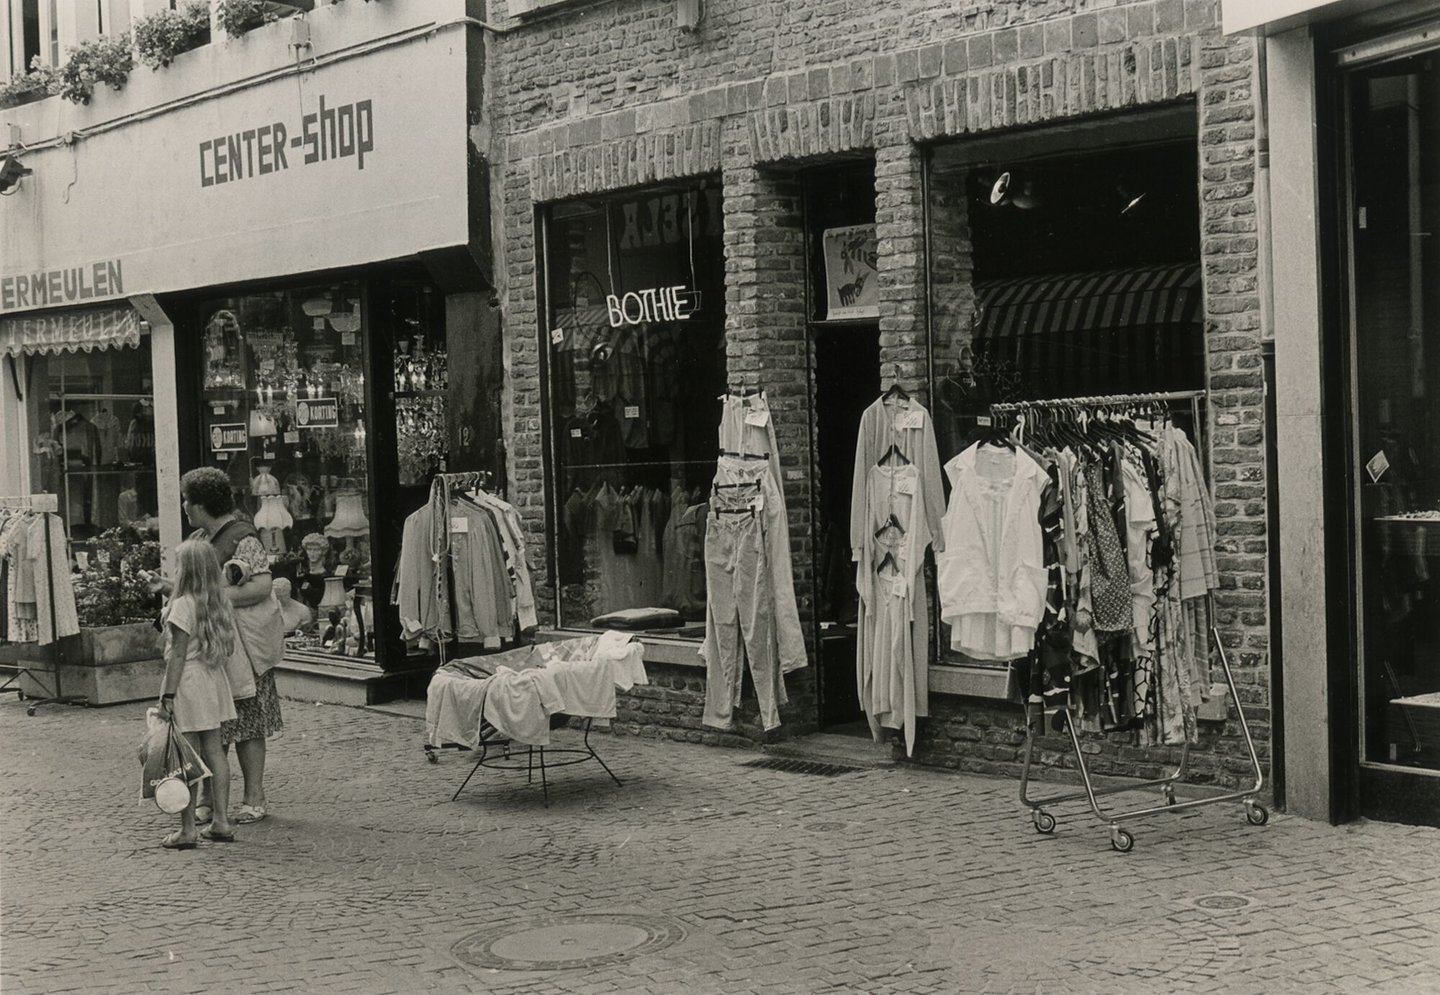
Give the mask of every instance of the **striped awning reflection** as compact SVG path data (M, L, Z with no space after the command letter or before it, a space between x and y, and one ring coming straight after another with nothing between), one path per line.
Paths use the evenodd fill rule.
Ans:
M1192 324L1200 320L1201 301L1200 264L1188 263L977 282L975 288L980 317L978 336L989 339L1058 332L1078 332Z

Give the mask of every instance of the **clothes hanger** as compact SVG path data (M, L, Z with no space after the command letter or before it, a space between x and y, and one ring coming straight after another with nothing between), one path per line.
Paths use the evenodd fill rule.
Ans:
M889 529L894 528L904 535L906 530L900 522L894 512L891 512L887 521L874 531L874 536L877 538Z
M898 571L899 569L898 565L894 559L892 553L887 551L881 561L876 565L875 572L880 573L888 565Z
M882 396L881 400L886 401L898 399L907 402L911 401L911 396L897 380L892 382L890 386Z
M899 459L902 465L910 465L911 461L898 446L893 442L886 451L877 461L877 465L885 465L886 460L893 456Z

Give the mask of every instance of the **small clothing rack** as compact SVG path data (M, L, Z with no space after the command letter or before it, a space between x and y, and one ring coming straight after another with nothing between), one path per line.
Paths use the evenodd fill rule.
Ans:
M0 691L13 691L22 702L26 697L24 690L15 682L27 677L41 687L44 696L30 700L26 715L35 716L38 706L50 703L88 705L88 698L83 695L68 695L63 692L58 641L61 637L78 633L78 624L74 617L74 591L69 585L68 565L63 577L64 587L58 590L55 581L56 565L53 532L58 526L58 495L42 494L0 497L0 510L37 515L43 518L44 555L43 562L47 629L43 629L35 641L38 645L50 645L54 666L50 669L34 666L27 661L16 664L16 672L0 687ZM57 611L61 598L66 599L68 611ZM50 675L51 683L47 686L43 674ZM7 592L0 589L0 598L7 597Z
M1084 545L1077 566L1049 562L1051 603L1060 613L1048 612L1030 659L1031 685L1026 691L1026 734L1019 794L1038 833L1052 833L1058 822L1048 807L1082 799L1109 829L1112 849L1128 853L1135 837L1121 824L1130 820L1239 800L1251 825L1265 825L1269 811L1255 798L1264 785L1264 774L1225 649L1214 622L1214 517L1201 459L1169 418L1175 406L1187 406L1198 434L1204 391L1174 391L999 403L989 409L999 431L1007 417L1013 418L1011 444L1066 447L1070 439L1089 447L1086 433L1104 424L1091 440L1097 452L1116 454L1115 478L1126 477L1135 496L1143 493L1138 484L1148 476L1151 492L1139 514L1151 527L1129 530L1129 540L1144 536L1143 556L1131 559L1122 579L1134 593L1131 604L1120 606L1132 618L1124 633L1134 671L1115 683L1122 691L1111 694L1111 665L1102 649L1092 661L1077 651L1085 631L1103 648L1106 626L1101 624L1103 587L1116 583L1105 571L1104 533L1111 523L1087 526L1083 545L1078 524L1068 540L1071 552ZM1210 660L1217 659L1245 741L1254 780L1246 788L1214 796L1177 802L1174 785L1186 777L1191 746L1197 737L1197 696L1209 691ZM1166 776L1097 788L1079 735L1086 724L1106 733L1134 728L1154 743L1183 743L1178 767ZM1036 740L1047 719L1066 729L1084 790L1036 798L1028 795ZM1101 807L1102 796L1150 787L1160 788L1162 803L1120 811ZM1145 468L1119 467L1123 451L1138 452L1145 439L1156 451L1140 455ZM1098 665L1105 693L1093 695L1096 668L1067 670L1076 660ZM1186 477L1188 497L1177 501L1171 477ZM1147 597L1136 563L1150 570L1154 588ZM1152 417L1148 433L1129 419L1149 413ZM1113 511L1108 493L1089 510ZM1093 584L1093 609L1076 609L1077 597L1090 598ZM1178 452L1189 460L1165 465ZM1197 624L1203 602L1205 625ZM1202 659L1197 642L1207 642Z
M427 690L425 755L431 763L438 763L437 749L448 747L477 751L479 759L451 798L454 802L480 768L526 771L529 783L539 769L545 803L548 807L548 770L594 760L619 787L622 783L589 742L592 719L613 719L617 713L616 691L648 683L643 663L644 647L625 633L609 632L514 649L498 654L452 661L438 669ZM552 747L551 729L567 723L571 716L585 719L580 747Z

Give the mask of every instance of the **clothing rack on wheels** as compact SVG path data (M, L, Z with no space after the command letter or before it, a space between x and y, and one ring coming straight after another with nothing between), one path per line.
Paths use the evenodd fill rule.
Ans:
M31 700L26 710L28 716L34 716L38 707L45 704L65 704L88 705L88 697L83 695L67 695L63 693L61 673L61 655L57 637L51 653L55 662L52 670L41 670L23 663L17 664L15 673L0 687L0 691L13 691L19 700L24 701L26 697L22 687L13 685L23 677L28 677L46 691L46 685L40 674L49 673L53 680L47 696ZM28 512L44 516L58 514L58 495L42 493L22 496L0 497L0 509ZM53 572L54 558L50 529L47 524L45 532L45 553L44 564L49 595L48 606L51 633L56 633L55 592Z
M595 760L618 786L624 786L590 743L591 717L585 717L581 747L547 747L516 743L484 719L483 702L489 691L488 683L481 693L481 719L477 747L479 755L470 772L454 793L451 800L455 801L480 768L527 772L527 783L533 783L535 771L539 770L545 803L548 808L548 770ZM490 471L438 473L432 482L430 501L432 509L431 558L434 565L437 600L446 608L449 619L453 619L455 590L449 513L452 497L472 489L489 487L491 477ZM438 749L470 749L462 744L424 743L423 748L428 763L438 763ZM441 669L446 667L447 633L442 631L435 638ZM436 511L442 512L438 520L432 519ZM512 746L525 748L512 752Z
M1264 786L1265 777L1225 649L1214 622L1213 595L1207 593L1208 635L1221 668L1243 734L1254 779L1248 787L1214 796L1177 801L1174 786L1186 777L1192 738L1185 736L1177 769L1166 776L1098 788L1090 772L1075 715L1075 701L1069 700L1055 709L1063 718L1084 790L1034 799L1028 795L1037 731L1044 729L1046 702L1027 692L1025 704L1026 736L1019 792L1020 802L1030 810L1034 829L1044 835L1053 832L1058 822L1046 807L1084 799L1097 819L1109 826L1112 850L1125 853L1134 848L1134 836L1121 825L1131 820L1239 800L1251 825L1264 825L1269 819L1268 809L1255 798ZM1016 442L1023 442L1027 415L1067 408L1101 416L1159 406L1188 405L1196 434L1201 430L1200 407L1206 395L1204 391L1170 391L997 403L990 406L992 420L1014 415ZM1162 803L1118 812L1101 806L1100 798L1108 795L1158 786L1164 799Z

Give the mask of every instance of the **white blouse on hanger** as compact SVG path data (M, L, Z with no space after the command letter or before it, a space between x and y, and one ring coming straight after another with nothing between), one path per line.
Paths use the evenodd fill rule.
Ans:
M1048 476L1036 461L1021 451L977 444L957 455L944 466L954 488L942 524L945 550L937 552L938 586L943 620L951 626L951 648L978 659L1009 660L1024 656L1033 648L1037 626L1043 617L1048 576L1044 565L1042 532L1038 521L1041 498Z

